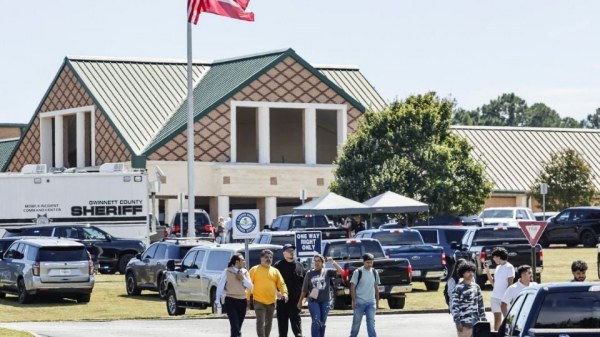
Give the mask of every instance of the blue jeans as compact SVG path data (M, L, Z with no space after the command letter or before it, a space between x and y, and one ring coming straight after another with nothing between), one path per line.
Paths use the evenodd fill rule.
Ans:
M325 327L327 317L329 310L329 301L319 302L309 298L308 304L308 308L311 316L312 321L311 326L311 337L325 337Z
M367 315L366 316L366 321L367 327L368 337L376 337L375 324L375 316L376 306L375 302L370 302L366 303L358 303L357 308L353 309L353 317L352 326L351 330L350 337L357 337L361 324L363 314Z

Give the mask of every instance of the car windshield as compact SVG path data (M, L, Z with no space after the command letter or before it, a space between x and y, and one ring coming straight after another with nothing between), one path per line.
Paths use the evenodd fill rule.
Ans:
M325 216L303 216L301 217L294 217L292 220L292 228L296 229L299 228L326 228L330 226Z
M186 246L171 245L167 246L167 254L166 259L172 259L181 260L191 248L195 247L193 246Z
M600 292L571 292L569 293L550 293L546 295L536 322L534 328L571 329L596 329L600 328Z
M364 253L369 253L373 254L375 258L384 258L384 253L380 245L377 241L357 241L348 243L343 241L341 242L335 242L330 244L328 250L327 254L335 259L360 259Z
M282 245L287 244L294 244L295 242L295 237L294 235L290 235L280 236L273 235L271 238L270 244Z
M513 210L503 209L489 209L483 211L480 216L482 218L514 218L513 214Z
M498 228L483 229L476 231L473 241L479 243L485 241L496 241L498 240L515 242L516 241L527 241L521 229L519 228L510 228L496 227Z
M389 231L373 232L372 238L379 240L382 246L388 246L411 245L423 245L423 240L419 232L413 231L399 230L394 231Z
M69 261L84 261L88 260L88 256L86 251L84 247L43 247L39 249L38 260L41 262L46 262Z

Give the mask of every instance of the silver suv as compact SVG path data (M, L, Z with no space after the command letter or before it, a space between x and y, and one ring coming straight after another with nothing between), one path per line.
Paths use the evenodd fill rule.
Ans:
M67 239L44 238L19 239L12 243L5 252L0 252L0 297L5 297L6 293L17 294L18 302L22 304L30 303L35 295L50 294L55 294L76 299L80 303L89 303L95 280L93 273L94 265L88 252L83 244Z
M195 247L188 251L179 266L175 266L174 259L167 262L166 284L167 294L167 313L172 316L185 314L187 308L205 309L209 307L213 307L213 314L215 310L215 305L216 288L224 269L226 268L233 254L238 253L245 255L245 249L244 244L223 244L212 246L201 246ZM251 267L260 263L260 254L263 249L270 249L274 254L273 263L283 258L282 246L267 244L249 244L249 257L246 257L247 263Z

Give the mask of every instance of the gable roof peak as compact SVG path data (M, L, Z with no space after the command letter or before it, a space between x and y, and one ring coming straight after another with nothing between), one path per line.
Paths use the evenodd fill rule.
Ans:
M234 57L215 60L212 63L212 65L222 64L226 63L242 61L274 55L295 54L295 51L291 48L286 49L281 49L264 52L255 53L239 56Z
M169 58L155 58L133 57L120 57L98 56L66 56L64 61L76 62L80 61L85 62L97 62L120 63L133 63L156 64L186 64L187 60L183 59ZM203 60L192 60L193 65L210 65L214 62Z

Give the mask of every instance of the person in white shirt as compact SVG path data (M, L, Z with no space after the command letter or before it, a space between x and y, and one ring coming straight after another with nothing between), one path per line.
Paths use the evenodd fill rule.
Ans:
M502 299L501 304L501 310L503 315L506 316L511 305L514 300L521 291L528 286L537 284L536 282L532 282L533 275L532 271L531 266L527 265L522 265L517 268L517 274L519 278L517 282L507 288Z
M494 330L497 331L502 321L501 301L507 288L513 284L515 273L513 265L508 262L508 253L506 249L502 247L495 247L491 255L496 267L493 277L487 263L484 263L484 267L488 277L488 279L493 286L493 289L491 297L491 308L494 315Z
M219 311L222 302L224 311L227 315L230 323L231 337L240 337L242 325L246 316L247 302L247 291L253 290L253 285L248 272L245 268L245 260L242 254L237 253L232 256L227 267L223 272L217 286L215 302Z

